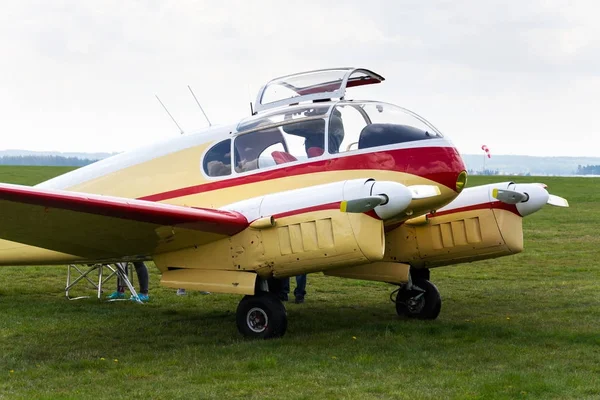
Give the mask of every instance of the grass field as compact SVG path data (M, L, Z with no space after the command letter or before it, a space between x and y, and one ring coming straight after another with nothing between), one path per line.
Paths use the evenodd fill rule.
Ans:
M240 296L190 294L185 297L176 296L174 290L158 287L159 275L151 268L151 302L142 306L129 302L106 303L92 299L69 301L64 298L66 267L0 268L0 398L21 399L135 398L140 399L197 398L290 399L385 399L390 398L511 399L515 398L600 399L600 235L600 179L545 178L518 178L519 182L546 182L551 192L569 199L571 209L546 208L524 220L525 251L519 255L432 270L432 280L441 291L443 302L441 316L435 321L404 320L397 317L388 294L394 289L391 285L327 277L320 274L309 275L306 304L288 304L289 329L283 340L251 341L242 339L235 328L235 310ZM0 181L31 184L63 171L57 169L0 167ZM508 179L500 177L470 177L470 186Z

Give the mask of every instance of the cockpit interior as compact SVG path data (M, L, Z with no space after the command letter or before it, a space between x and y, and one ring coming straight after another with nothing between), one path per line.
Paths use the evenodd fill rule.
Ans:
M294 162L308 162L314 159L334 157L339 154L353 152L370 151L374 148L384 148L390 145L414 141L441 138L441 133L434 127L416 114L397 106L379 102L357 101L342 101L334 103L299 105L254 116L242 121L237 128L238 132L233 139L227 139L213 146L204 157L204 171L208 176L215 177L248 172Z

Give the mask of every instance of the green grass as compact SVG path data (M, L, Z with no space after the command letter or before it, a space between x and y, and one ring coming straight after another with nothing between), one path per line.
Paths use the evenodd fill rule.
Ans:
M53 167L47 166L14 166L0 165L0 182L7 183L16 183L24 185L34 185L59 175L64 174L72 170L76 169L76 167L61 167L57 166Z
M529 398L585 399L600 398L600 238L596 231L600 223L600 183L599 179L567 178L516 178L520 182L545 181L551 192L569 198L571 209L546 208L524 220L525 252L514 256L432 270L432 278L443 295L442 315L435 322L398 319L388 298L392 285L327 277L320 274L309 274L306 304L288 304L289 328L284 339L265 341L242 340L235 327L235 312L240 296L191 293L185 297L176 296L174 290L158 287L159 277L154 267L151 271L151 303L142 306L128 302L105 303L91 299L68 302L63 295L66 267L0 268L0 398L21 399L39 398L60 399L132 397L136 398L351 399L423 398L450 399ZM0 181L36 183L45 173L38 169L33 177L21 168L0 168ZM470 185L510 179L499 177L470 177Z

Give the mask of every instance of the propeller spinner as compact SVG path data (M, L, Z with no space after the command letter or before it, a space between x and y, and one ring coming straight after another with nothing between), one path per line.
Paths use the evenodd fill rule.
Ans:
M547 186L543 184L515 184L510 182L507 189L494 188L492 191L492 197L504 203L509 204L516 205L517 209L522 216L526 216L539 210L546 204L561 207L569 207L568 201L562 197L550 194L546 191Z
M423 199L440 195L441 193L440 189L434 185L418 185L406 186L396 183L396 190L401 189L401 193L392 194L391 192L379 194L341 202L340 209L342 212L357 213L364 213L375 209L379 206L384 206L390 204L390 198L394 199L393 203L402 198L393 208L385 213L385 215L380 215L384 220L387 215L397 215L406 209L412 200Z

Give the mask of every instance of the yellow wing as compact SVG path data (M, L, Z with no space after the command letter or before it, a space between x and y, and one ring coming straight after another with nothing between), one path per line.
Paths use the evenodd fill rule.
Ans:
M106 261L148 257L154 254L202 244L236 234L248 226L248 221L242 214L234 212L169 205L147 201L55 190L49 190L17 185L0 184L0 238L10 241L77 256L90 261ZM11 260L0 253L0 265L10 265Z

